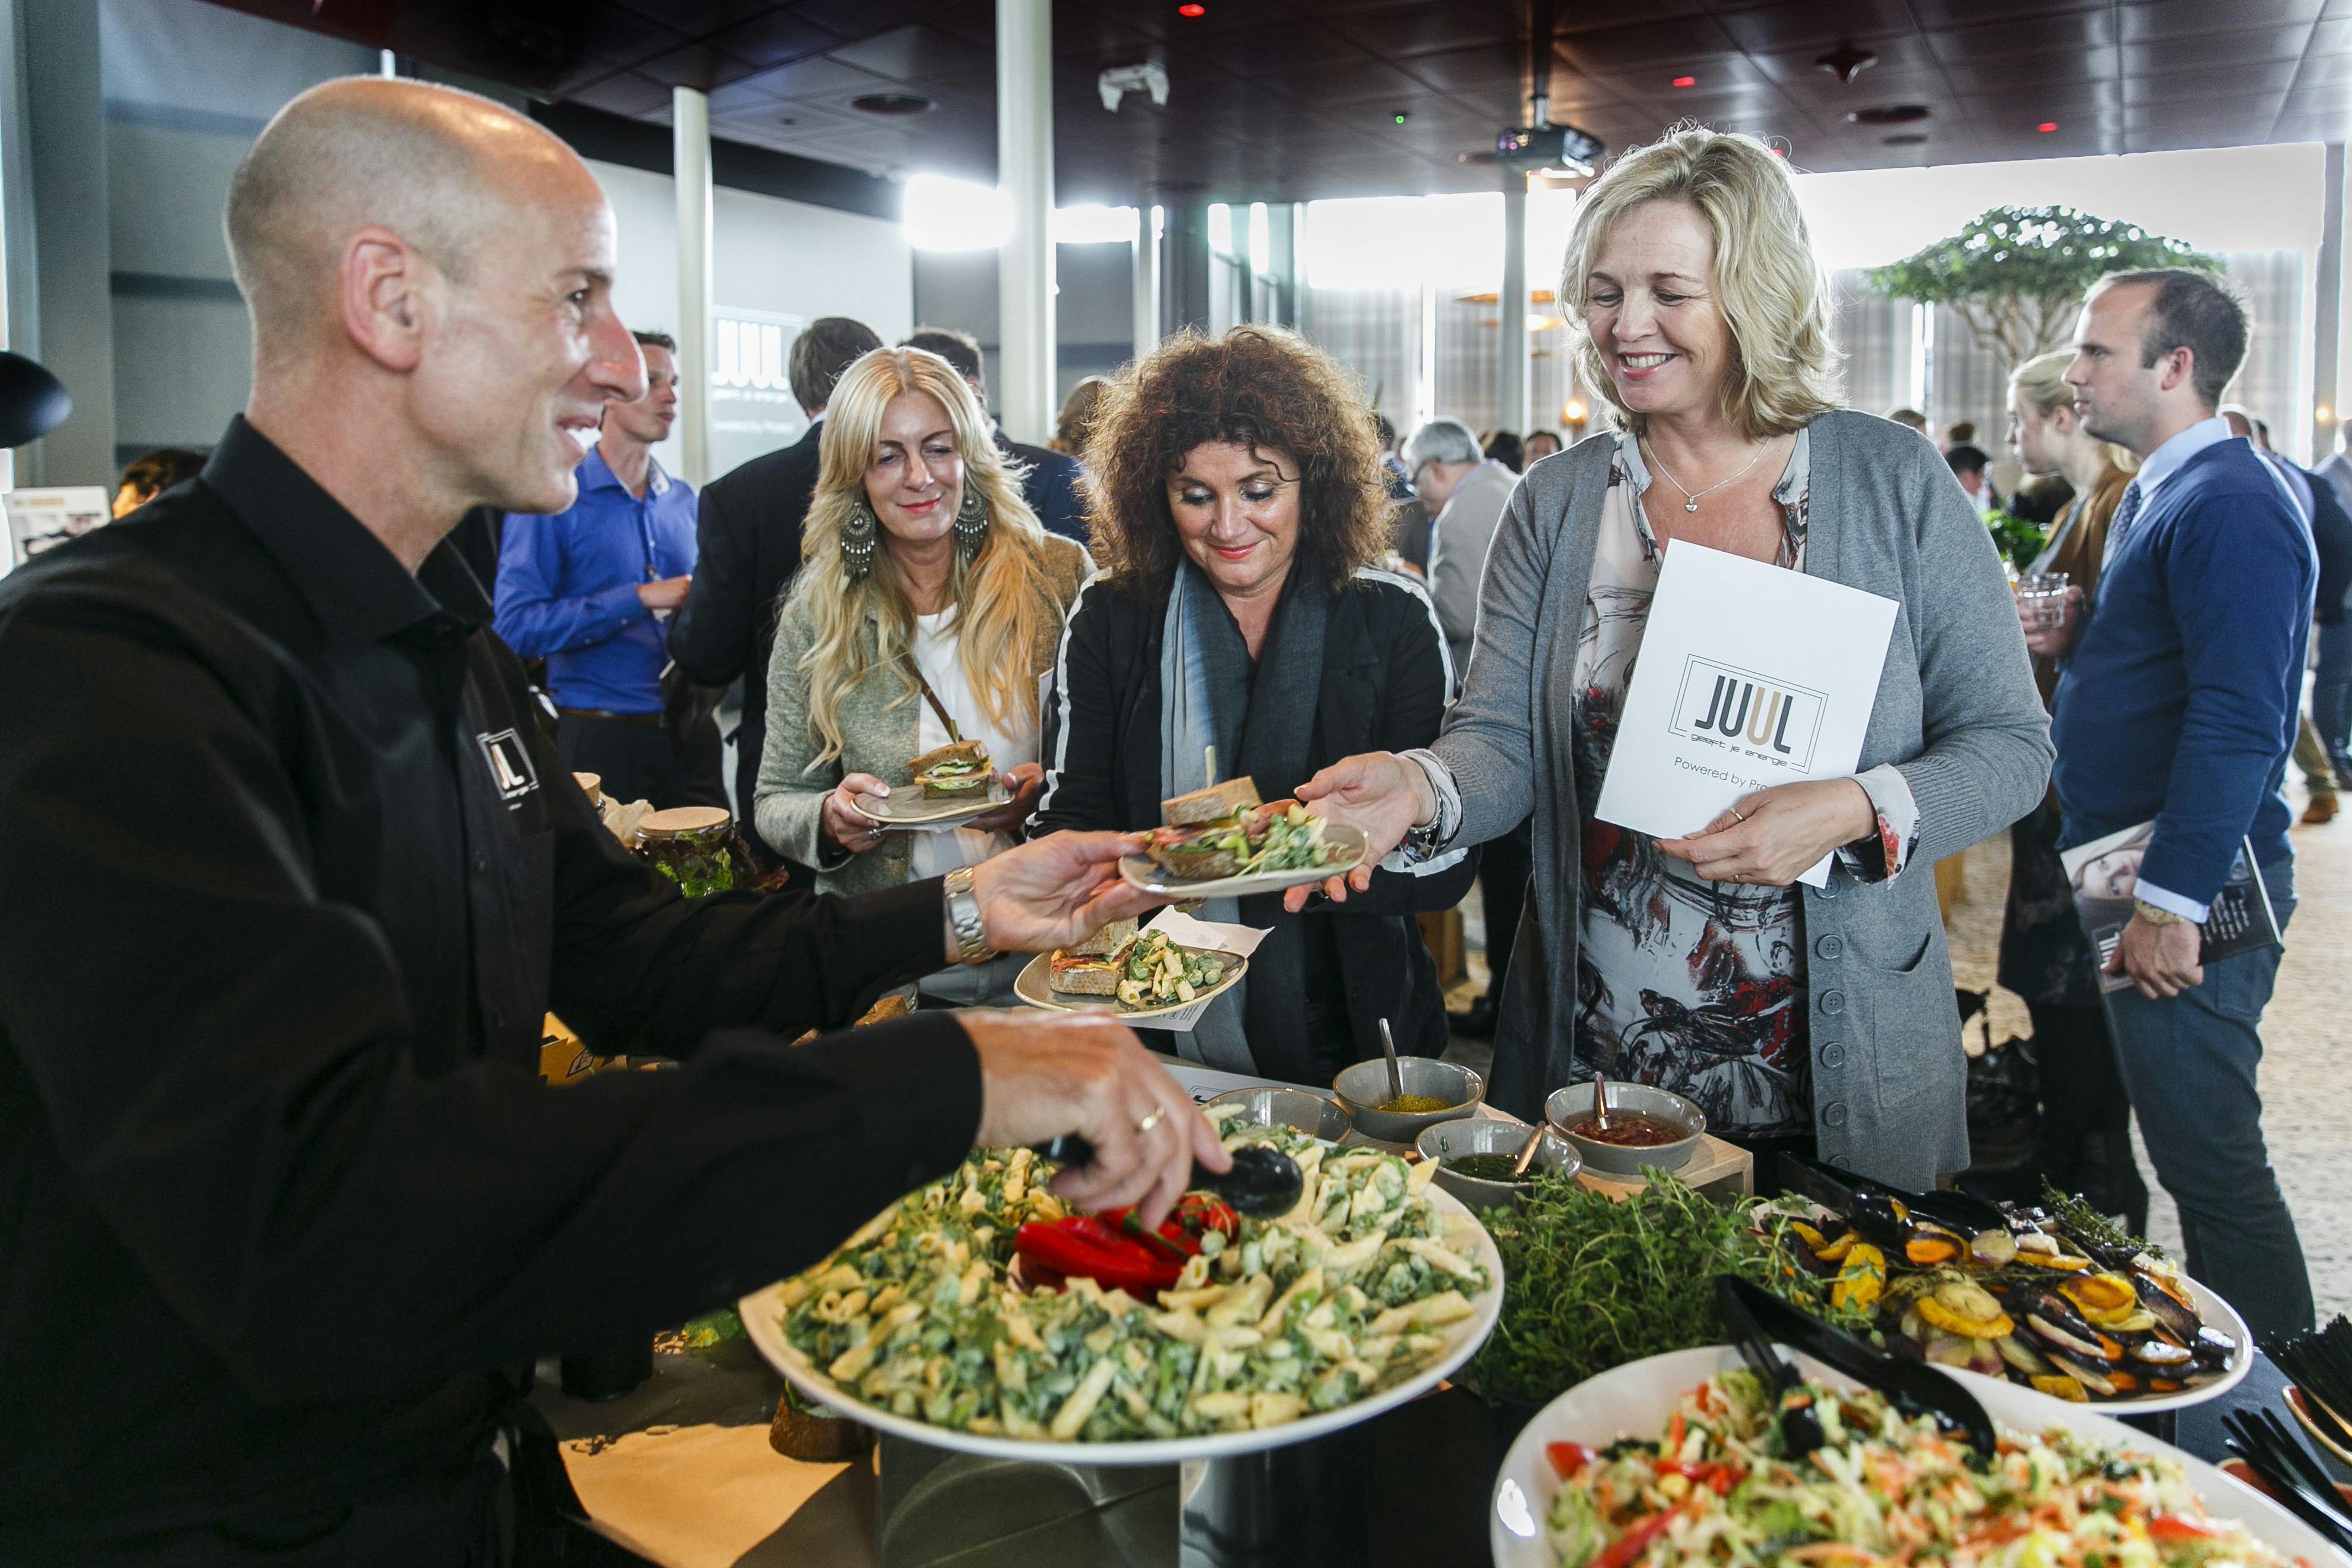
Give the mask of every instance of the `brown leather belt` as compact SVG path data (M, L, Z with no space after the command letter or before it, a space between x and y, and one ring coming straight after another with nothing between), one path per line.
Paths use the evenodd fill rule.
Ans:
M566 707L559 705L556 710L559 716L592 719L640 726L661 727L665 722L665 715L659 710L646 712L622 712L605 710Z

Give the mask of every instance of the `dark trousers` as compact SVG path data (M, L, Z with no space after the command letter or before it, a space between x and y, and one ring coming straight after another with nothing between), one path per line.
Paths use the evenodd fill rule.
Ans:
M2146 1235L2148 1195L2132 1151L2129 1131L2131 1108L2103 1007L2096 1004L2073 1005L2029 1002L2034 1054L2041 1082L2039 1165L2042 1175L2061 1193L2080 1194L2104 1214L2120 1215L2133 1235Z
M1515 829L1484 845L1478 871L1487 963L1491 973L1486 994L1499 1006L1504 992L1504 983L1520 924L1530 883L1532 864L1531 821L1522 821Z
M697 728L688 747L675 748L666 725L565 712L559 717L556 745L572 771L597 773L604 797L624 804L646 799L657 810L687 805L729 806L722 770L722 752L715 720L706 718Z
M2266 1154L2256 1080L2262 1048L2257 1025L2273 991L2281 952L2273 948L2207 964L2201 984L2172 999L2151 999L2130 988L2104 997L2122 1072L2158 1177L2179 1205L2189 1272L2236 1306L2258 1337L2311 1329L2315 1301L2296 1228ZM2283 930L2294 905L2292 861L2261 868Z

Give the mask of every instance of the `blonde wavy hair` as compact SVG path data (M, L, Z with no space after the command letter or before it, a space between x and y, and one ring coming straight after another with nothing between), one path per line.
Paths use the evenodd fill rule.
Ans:
M969 563L957 554L950 577L960 661L971 690L992 725L1008 731L1036 722L1037 684L1031 651L1060 614L1042 553L1045 532L1021 494L1020 472L999 454L975 395L956 370L934 353L903 348L870 350L845 371L828 402L820 446L820 472L802 538L803 558L789 602L814 616L814 637L798 667L809 682L808 732L821 748L812 768L841 756L844 742L838 715L843 694L877 674L899 689L885 710L918 698L911 650L917 615L880 525L871 572L862 583L850 583L842 561L841 530L855 500L864 500L886 407L898 395L926 392L945 408L953 431L965 488L975 488L986 501L990 528L981 547ZM951 510L961 503L961 489L944 498Z
M2074 389L2063 379L2074 356L2072 350L2058 350L2029 359L2013 371L2010 381L2041 418L2045 420L2060 407L2074 409L2076 405ZM2110 441L2102 445L2107 465L2127 474L2137 472L2140 462L2137 454Z
M1724 395L1724 413L1749 438L1789 433L1841 406L1836 382L1837 355L1829 327L1830 285L1817 258L1784 162L1756 138L1685 124L1670 130L1659 142L1628 151L1586 190L1564 260L1559 298L1571 302L1579 330L1573 350L1580 376L1612 411L1616 424L1640 434L1646 419L1619 401L1603 354L1586 327L1587 283L1609 232L1631 210L1655 200L1685 200L1698 208L1713 235L1717 300L1737 348Z

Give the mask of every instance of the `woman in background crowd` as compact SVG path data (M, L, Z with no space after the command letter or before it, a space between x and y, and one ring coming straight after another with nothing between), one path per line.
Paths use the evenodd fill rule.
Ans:
M1529 466L1563 449L1563 444L1559 435L1551 429L1538 429L1528 435L1526 441L1526 461Z
M1492 1099L1516 1114L1539 1114L1546 1093L1599 1072L1668 1087L1696 1100L1717 1131L1759 1152L1759 1187L1776 1184L1780 1152L1811 1153L1885 1182L1920 1189L1968 1166L1964 1058L1931 865L2026 813L2046 785L2050 752L2009 588L1990 539L1931 445L1890 422L1838 407L1824 279L1784 163L1754 138L1691 128L1622 155L1580 201L1559 297L1574 303L1580 381L1612 406L1621 430L1589 439L1523 479L1491 545L1466 691L1429 751L1351 757L1300 789L1320 812L1363 827L1375 855L1402 845L1407 858L1496 838L1532 813L1534 879L1497 1024ZM1895 599L1900 608L1854 777L1787 784L1749 794L1685 837L1658 839L1593 816L1666 548L1682 540ZM1797 880L1824 857L1833 867L1820 890ZM1323 885L1336 900L1361 882L1353 873Z
M1526 467L1527 456L1523 442L1517 433L1507 430L1496 430L1481 437L1484 457L1502 463L1515 474L1522 472Z
M118 520L176 485L199 475L205 462L205 455L189 448L167 447L149 451L129 463L122 470L111 505L111 516Z
M2095 961L2056 849L2062 818L2053 791L2011 828L2011 868L2000 948L1999 982L2026 1000L2043 1096L2039 1144L2042 1174L2061 1191L2084 1194L2103 1213L2122 1215L2133 1234L2145 1234L2148 1197L2128 1139L2129 1105L2099 999ZM2051 527L2044 547L2027 572L2067 574L2069 615L2085 616L2104 557L2109 523L2138 460L2084 429L2063 374L2074 356L2063 349L2028 361L2013 374L2009 391L2010 441L2029 474L2061 476L2073 486L2074 499ZM2045 706L2055 691L2056 661L2036 655L2032 671Z
M1104 395L1110 384L1106 377L1092 374L1080 380L1064 400L1057 416L1055 435L1048 446L1054 450L1083 461L1086 448Z
M1425 745L1436 736L1453 681L1444 643L1426 594L1400 576L1370 569L1388 543L1391 505L1371 417L1337 363L1291 332L1245 325L1213 340L1184 332L1132 364L1113 385L1096 432L1090 524L1107 574L1083 589L1065 632L1045 742L1049 766L1032 836L1064 828L1148 829L1161 823L1160 802L1210 784L1210 752L1219 778L1248 776L1266 801L1287 796L1316 770L1356 750ZM1286 914L1279 895L1208 901L1202 918L1271 929L1243 981L1178 1042L1187 1058L1230 1070L1312 1084L1380 1051L1379 1020L1391 1019L1399 1051L1436 1056L1448 1041L1441 987L1412 915L1458 903L1473 877L1470 860L1458 856L1407 872L1370 871L1366 897L1347 908Z
M986 418L969 385L945 360L919 350L874 350L857 361L835 387L822 431L819 479L803 532L803 563L782 611L768 673L770 721L753 802L760 837L789 858L817 868L821 891L859 893L942 874L1005 848L1036 797L1039 686L1066 609L1089 567L1080 546L1043 531L991 437ZM952 831L887 831L857 809L861 799L916 795L909 762L953 739L982 740L1013 799ZM960 1004L1005 997L1019 961L1006 959L975 969L950 969L923 982L925 995Z

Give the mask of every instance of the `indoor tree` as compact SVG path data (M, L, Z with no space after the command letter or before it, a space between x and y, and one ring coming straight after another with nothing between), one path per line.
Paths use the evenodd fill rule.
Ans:
M2189 267L2219 273L2221 260L2131 224L2105 219L2066 206L1997 207L1978 216L1953 235L1894 263L1870 270L1870 285L1884 297L1950 306L1968 324L1978 342L1999 357L2003 372L2065 343L2087 288L2106 272L2139 268Z

